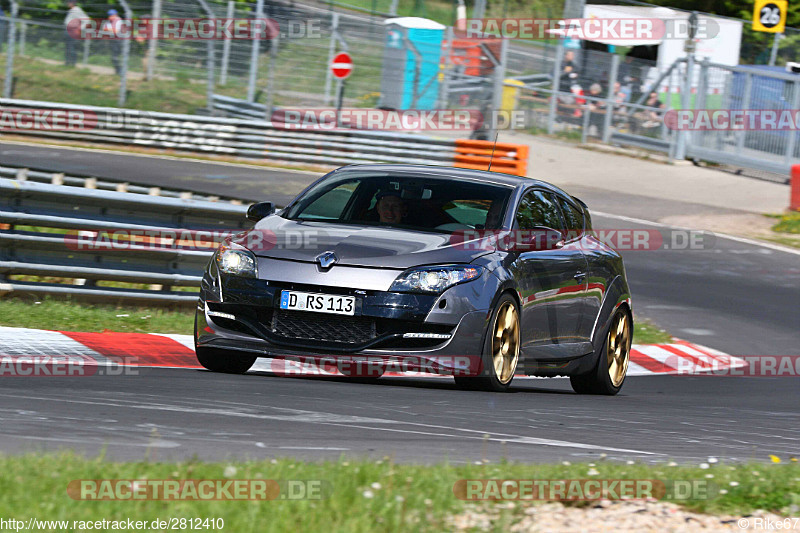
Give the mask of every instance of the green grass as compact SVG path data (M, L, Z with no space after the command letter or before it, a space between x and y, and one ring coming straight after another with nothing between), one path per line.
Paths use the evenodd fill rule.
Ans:
M41 62L31 58L15 58L14 75L17 79L14 94L15 98L67 103L72 104L117 107L120 83L118 76L94 73L87 68L69 67ZM206 106L205 84L195 83L188 83L170 80L153 80L149 82L129 79L126 84L129 94L126 104L126 108L177 113L185 113L194 114L197 109Z
M778 221L771 227L773 235L765 237L766 240L789 247L800 248L800 212L791 212L790 213L765 215Z
M652 323L646 320L636 320L634 324L634 329L633 342L637 344L664 344L672 342L674 340L672 336Z
M120 306L80 303L68 301L44 299L38 302L31 299L8 298L0 300L0 325L5 326L70 331L101 332L105 330L144 333L170 333L193 334L193 311L177 308Z
M772 228L773 231L781 233L787 233L796 235L800 233L800 212L793 212L776 216L779 220Z
M754 463L732 466L720 463L688 466L608 463L602 459L592 464L525 464L505 462L494 464L473 464L399 465L387 457L381 460L341 460L311 463L290 459L214 463L195 461L173 463L157 462L157 450L151 449L149 460L128 463L110 462L101 457L88 459L70 453L0 457L0 466L4 474L0 480L0 517L24 519L31 516L49 520L92 520L128 518L151 521L157 518L223 518L225 531L437 531L448 530L447 517L469 507L489 508L497 504L486 502L465 502L454 497L453 486L459 479L585 479L594 475L596 479L639 479L698 482L708 491L705 497L692 500L670 499L694 511L740 515L759 509L785 514L797 513L794 506L800 504L800 467L783 457L783 464ZM315 500L227 501L85 501L71 499L66 492L71 480L135 479L227 479L307 480L322 481L323 497ZM500 512L498 524L515 522L523 515L527 502L512 509L496 507Z

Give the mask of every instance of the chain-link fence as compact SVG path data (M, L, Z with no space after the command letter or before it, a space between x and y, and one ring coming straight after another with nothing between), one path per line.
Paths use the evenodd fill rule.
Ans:
M396 109L465 109L479 111L472 138L492 139L497 122L484 120L501 112L518 110L526 119L512 126L579 140L638 146L668 153L718 160L732 156L751 165L785 165L797 157L798 147L795 131L677 131L666 124L665 117L676 109L799 109L797 81L780 66L753 69L697 62L688 76L685 58L664 66L620 48L612 53L585 46L573 50L563 42L462 38L449 27L433 22L423 28L387 23L384 18L372 14L335 11L328 2L302 4L279 0L246 3L223 0L121 0L120 13L132 19L274 19L280 31L260 40L242 39L193 40L134 38L121 50L107 40L70 40L63 23L68 12L53 10L42 0L21 1L10 30L10 9L6 13L7 26L0 28L5 53L13 40L16 61L4 78L4 87L20 99L42 94L42 86L67 71L58 70L72 56L79 66L86 66L97 84L120 85L117 64L122 58L130 85L120 87L120 98L133 97L150 83L165 82L153 101L168 102L172 97L197 102L192 112L228 113L242 104L251 118L271 117L273 108L324 108L337 106L340 86L344 107ZM353 72L341 85L331 73L330 63L337 52L347 52L353 59ZM108 4L81 4L88 18L108 18ZM792 44L792 37L780 41L779 58L788 59ZM741 53L752 55L754 38L744 35ZM215 106L215 95L227 97L224 106ZM51 99L58 101L63 94L53 93ZM0 53L0 63L8 56Z

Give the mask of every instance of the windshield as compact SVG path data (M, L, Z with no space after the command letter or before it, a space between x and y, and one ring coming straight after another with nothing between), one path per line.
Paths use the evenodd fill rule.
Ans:
M344 173L321 182L309 190L294 202L282 216L295 220L316 221L377 226L393 226L416 230L451 233L455 231L471 229L499 229L502 223L505 207L512 190L507 186L460 180L408 176Z

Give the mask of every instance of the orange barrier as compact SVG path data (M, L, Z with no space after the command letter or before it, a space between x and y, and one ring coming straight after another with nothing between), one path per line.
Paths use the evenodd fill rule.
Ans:
M791 167L790 196L790 209L793 210L800 211L800 165L794 165Z
M507 143L494 143L490 141L459 139L455 144L454 167L483 170L489 169L490 161L492 171L523 176L527 176L527 164L529 152L529 146Z

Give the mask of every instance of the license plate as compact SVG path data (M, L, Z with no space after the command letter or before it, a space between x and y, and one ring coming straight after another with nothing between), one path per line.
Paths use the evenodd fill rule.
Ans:
M280 309L307 311L336 314L351 315L355 315L355 297L293 291L281 291Z

